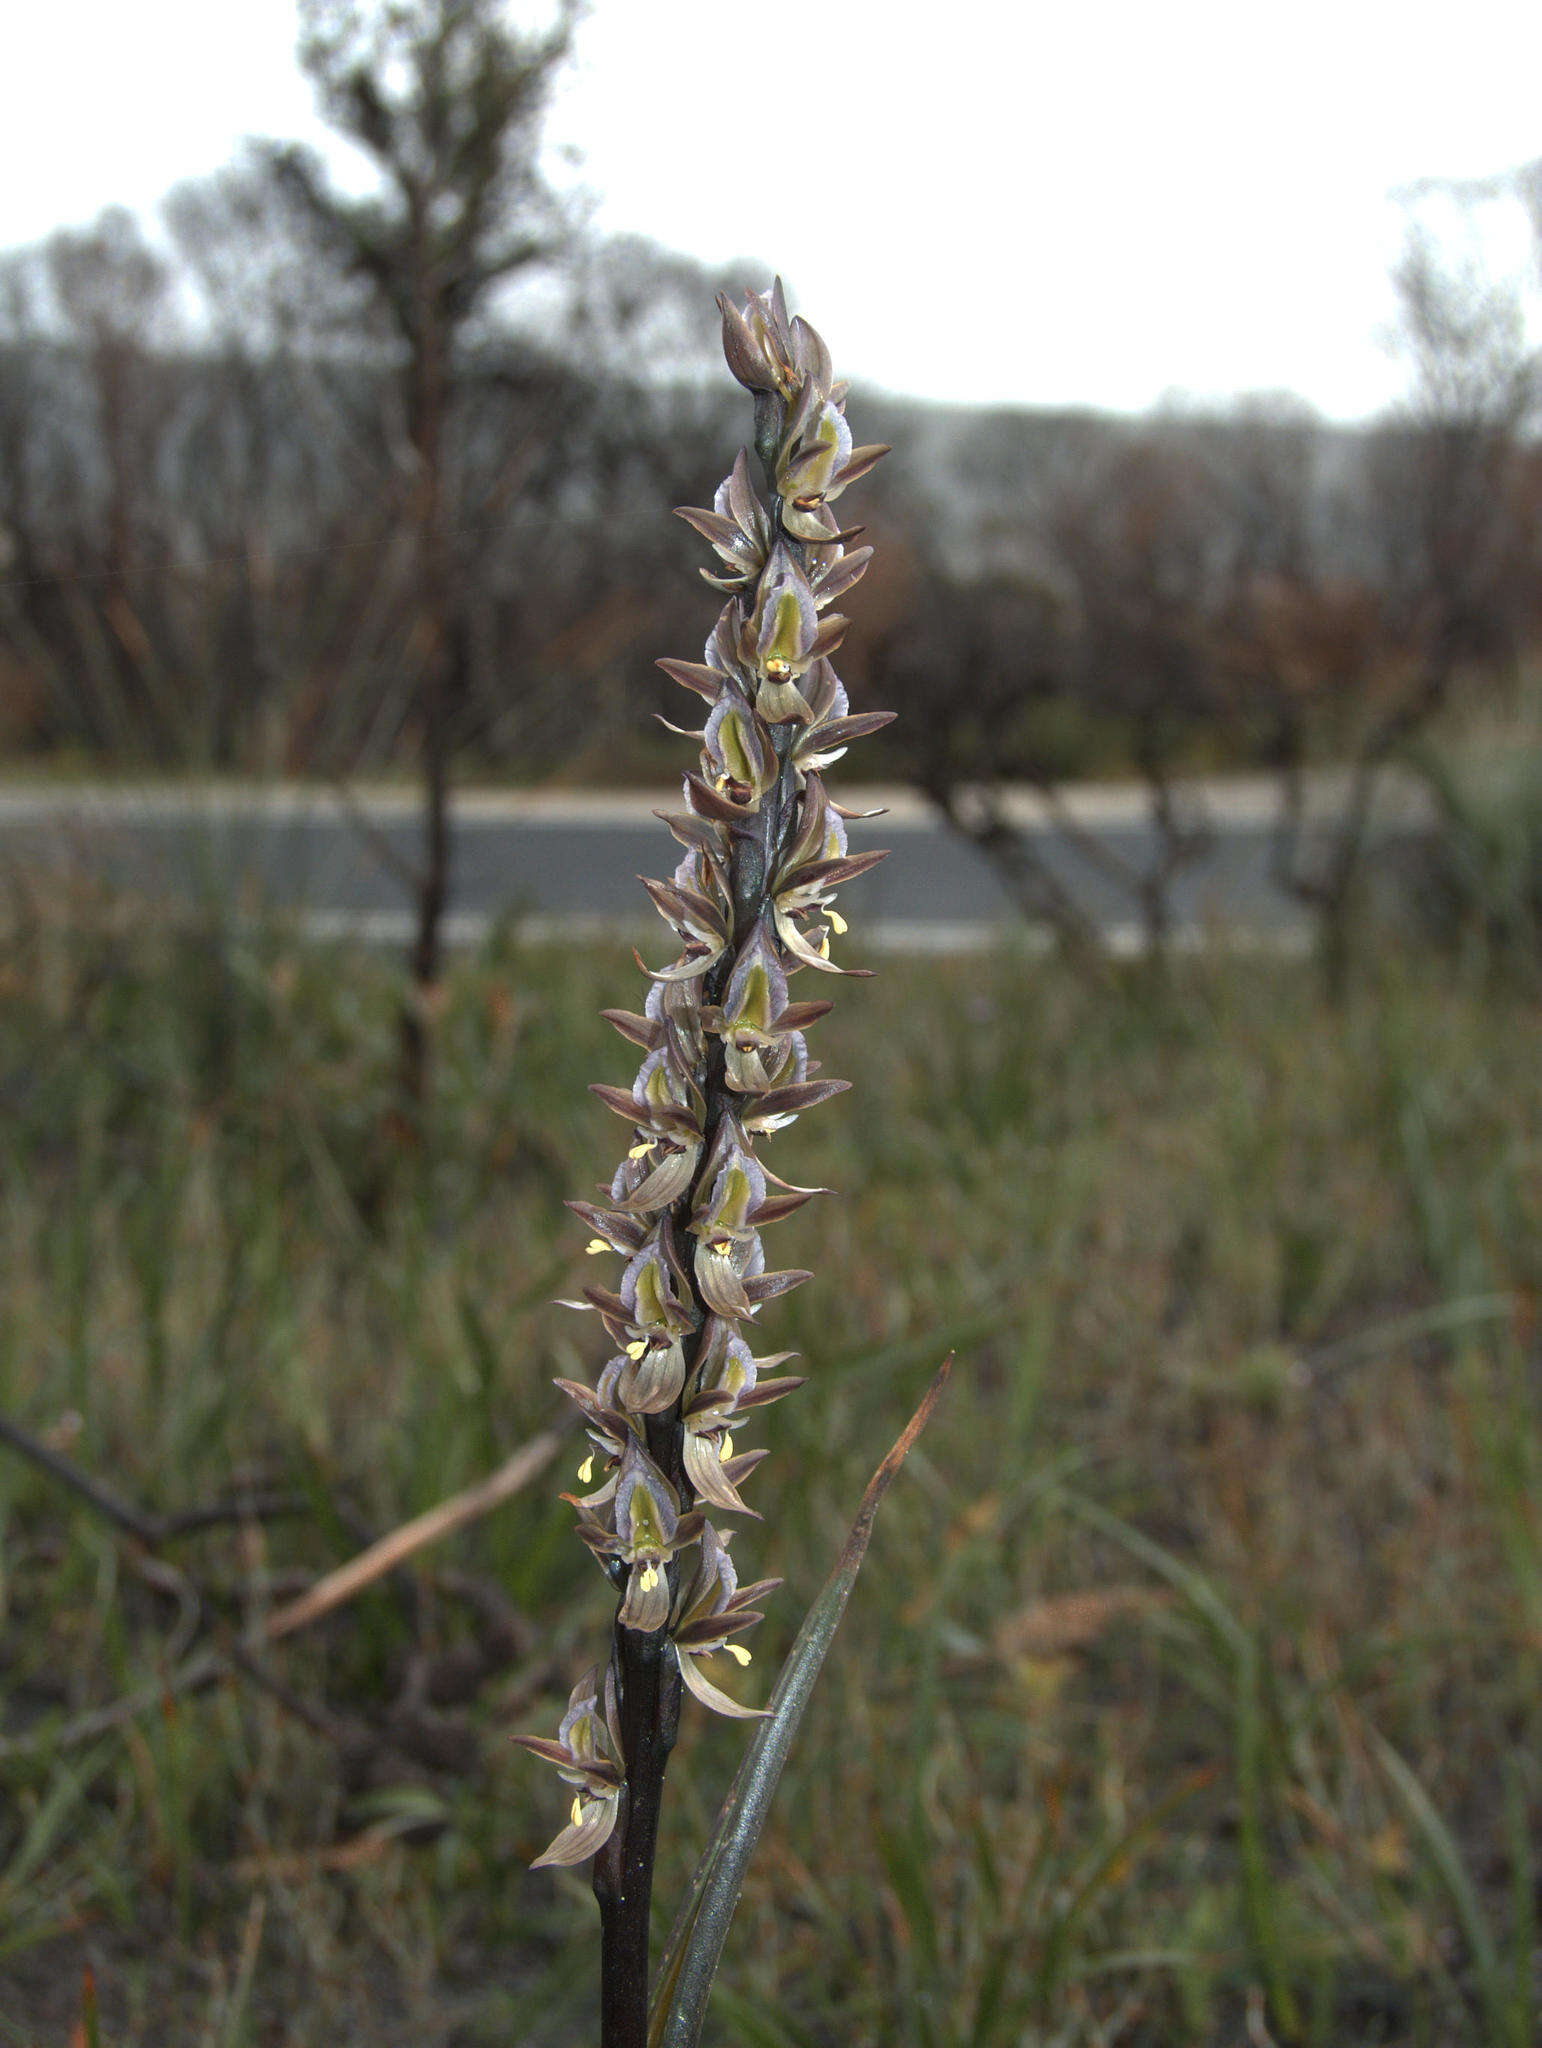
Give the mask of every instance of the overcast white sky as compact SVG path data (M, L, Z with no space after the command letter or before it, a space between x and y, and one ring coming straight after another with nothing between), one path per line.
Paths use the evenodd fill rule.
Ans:
M747 253L775 262L848 373L937 398L1139 408L1176 389L1203 397L1290 387L1334 417L1362 416L1390 399L1399 379L1379 340L1391 308L1385 275L1401 233L1391 189L1423 176L1482 176L1542 155L1542 9L1509 0L1309 0L1263 9L1228 0L1014 6L1007 0L836 0L770 7L724 0L595 0L548 132L581 152L602 228L641 232L712 261ZM245 132L323 138L293 59L294 0L11 0L0 105L0 247L25 242L118 200L148 213L175 180L218 168Z

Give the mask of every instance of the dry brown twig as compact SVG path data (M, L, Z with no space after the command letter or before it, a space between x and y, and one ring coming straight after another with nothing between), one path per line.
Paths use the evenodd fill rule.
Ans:
M0 1759L78 1746L128 1723L166 1700L202 1690L233 1669L248 1677L315 1732L335 1738L341 1727L327 1711L300 1697L265 1669L259 1653L271 1643L303 1630L349 1602L415 1554L481 1518L519 1492L553 1461L572 1425L565 1419L520 1446L497 1470L384 1535L309 1587L306 1592L264 1617L254 1632L193 1654L162 1681L74 1719L61 1728L13 1738L0 1737ZM207 1621L210 1602L196 1578L154 1556L163 1541L186 1524L187 1517L154 1518L124 1500L19 1426L0 1417L0 1438L102 1515L139 1546L147 1566L153 1558L153 1582Z

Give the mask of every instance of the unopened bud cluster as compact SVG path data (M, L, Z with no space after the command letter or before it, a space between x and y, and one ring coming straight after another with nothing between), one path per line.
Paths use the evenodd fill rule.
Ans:
M590 1446L579 1472L578 1531L619 1592L617 1645L626 1631L666 1636L686 1687L716 1712L752 1717L708 1677L702 1661L720 1652L748 1664L741 1639L774 1579L740 1587L717 1516L754 1513L741 1490L766 1452L742 1447L744 1425L803 1380L773 1372L793 1354L754 1355L760 1306L812 1276L768 1269L761 1233L819 1191L782 1182L757 1156L757 1141L850 1084L817 1076L804 1034L831 1004L790 1000L788 979L801 968L840 974L830 945L847 927L834 905L836 889L884 856L848 852L847 813L827 795L822 773L857 738L889 722L889 713L852 714L831 662L848 622L827 608L861 578L872 552L841 530L832 502L887 451L853 446L827 348L810 326L788 316L780 283L738 308L721 298L725 357L735 377L755 395L755 444L767 490L758 494L743 450L710 509L681 512L721 558L707 580L729 594L699 663L665 660L658 665L707 704L699 767L684 776L684 808L664 818L685 853L670 880L645 884L681 951L655 971L643 1011L604 1014L644 1055L630 1089L596 1084L594 1092L632 1128L627 1149L600 1203L571 1203L593 1233L588 1250L620 1257L617 1285L583 1290L615 1348L594 1385L558 1382L581 1411ZM617 1692L627 1682L619 1649L601 1682L593 1670L575 1688L556 1742L519 1737L575 1787L571 1821L539 1861L574 1864L600 1848L614 1830L627 1776Z

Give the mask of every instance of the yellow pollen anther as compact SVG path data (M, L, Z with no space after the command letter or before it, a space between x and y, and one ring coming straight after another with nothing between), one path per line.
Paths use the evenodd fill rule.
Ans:
M634 1161L645 1157L654 1147L656 1140L649 1139L631 1147L627 1154L628 1159Z
M586 1254L590 1256L596 1255L604 1252L610 1248L604 1239L595 1237L588 1242L585 1248Z
M731 1435L725 1431L720 1443L719 1456L721 1462L726 1463L733 1457L733 1441Z
M727 1652L742 1668L748 1665L752 1660L752 1653L741 1645L729 1643L724 1646Z
M847 921L835 909L828 909L826 913L830 924L837 934L844 936L849 928Z
M644 1341L636 1341L625 1346L626 1355L635 1362L644 1356L649 1347Z
M571 1821L574 1826L580 1825L582 1816L582 1805L580 1796L575 1794L571 1811Z
M594 1460L592 1451L584 1460L578 1470L578 1477L581 1483L589 1484L593 1476Z
M644 1568L641 1574L640 1583L642 1590L651 1591L657 1586L659 1579L658 1571L653 1564L649 1563Z
M820 957L828 960L830 956L829 947L829 934L827 930L821 930L819 942L817 949Z

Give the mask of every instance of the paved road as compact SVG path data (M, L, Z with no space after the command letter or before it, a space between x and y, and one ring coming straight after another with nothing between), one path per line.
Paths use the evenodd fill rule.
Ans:
M396 937L408 930L408 893L401 870L416 857L419 827L411 794L376 790L346 801L331 792L285 787L115 789L0 786L0 871L64 892L72 876L100 875L129 890L304 917L311 928ZM651 811L671 798L542 792L528 795L465 792L456 806L451 936L472 937L498 916L514 914L537 931L589 931L646 923L652 915L635 877L669 872L678 849ZM888 816L852 827L853 846L888 845L892 856L851 890L847 909L878 944L949 946L986 941L1012 920L1011 904L988 863L907 792L842 790L843 802L889 804ZM1264 782L1236 781L1206 785L1203 802L1214 833L1211 851L1173 887L1174 922L1195 934L1219 928L1288 945L1302 936L1299 906L1278 892L1268 873L1268 841L1274 798ZM1116 945L1133 940L1138 912L1132 897L1053 829L1034 799L1015 798L1016 811L1062 879ZM1154 840L1139 791L1088 787L1073 794L1073 813L1106 851L1138 866L1149 859Z

